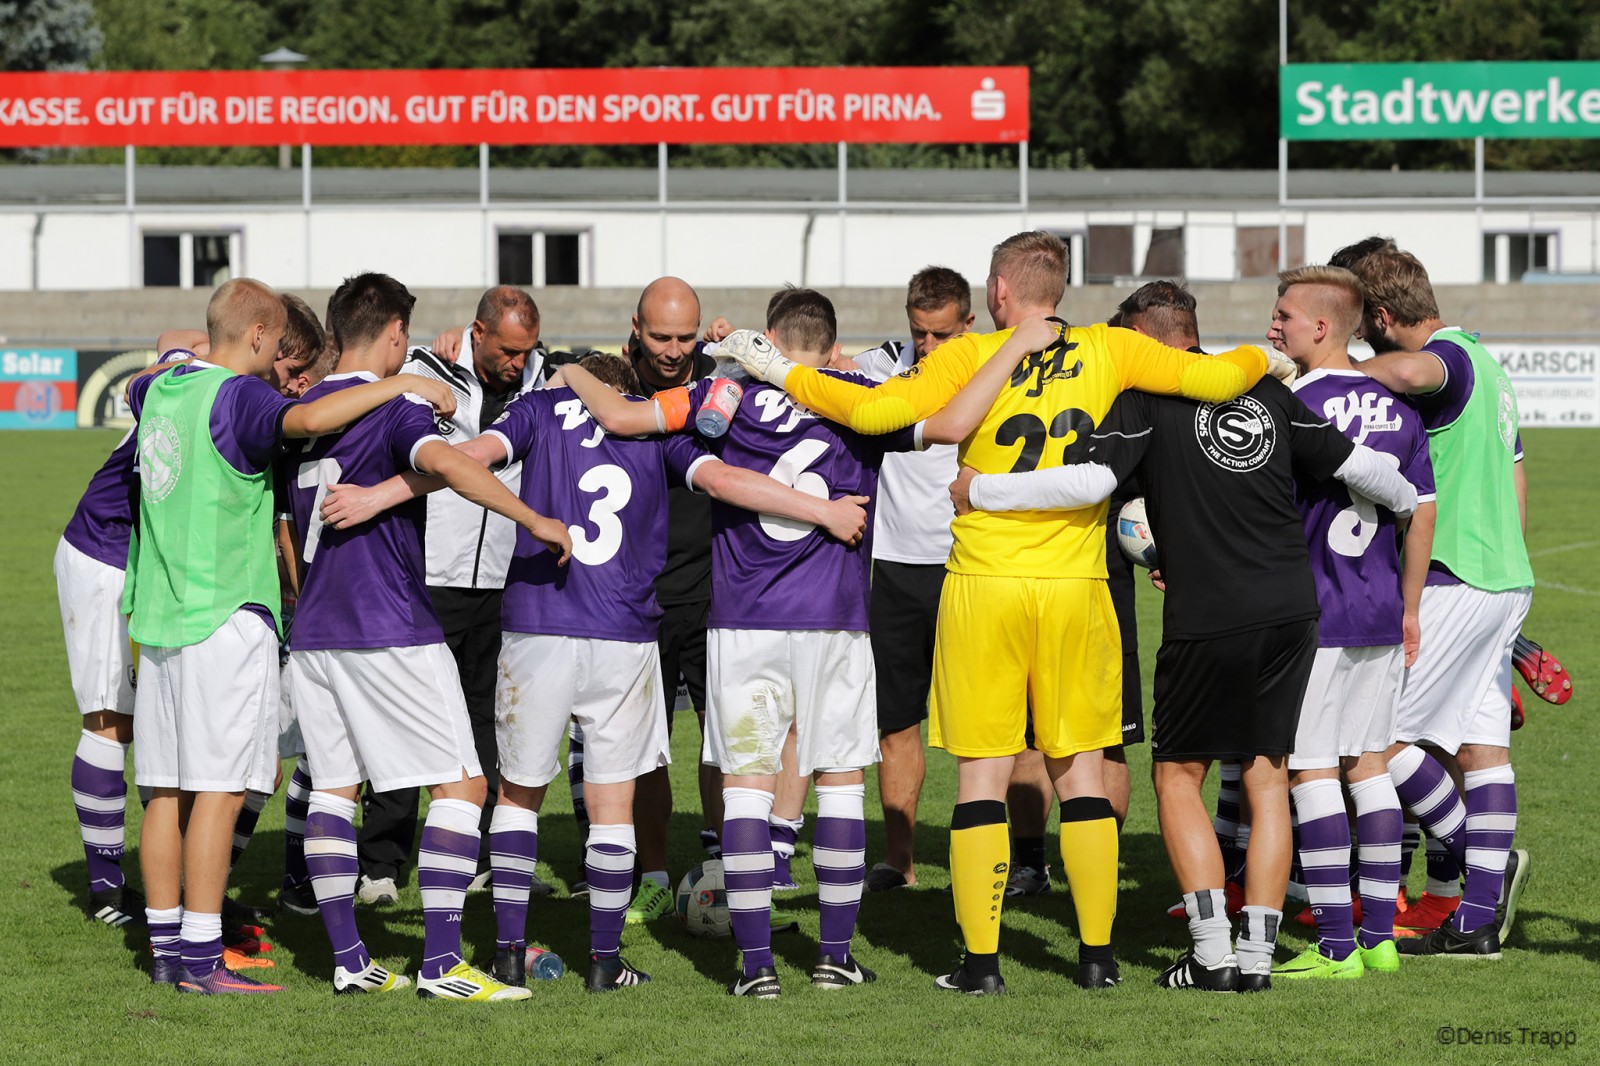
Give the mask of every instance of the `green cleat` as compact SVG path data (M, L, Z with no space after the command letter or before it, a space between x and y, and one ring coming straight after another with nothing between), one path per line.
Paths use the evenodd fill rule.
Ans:
M1341 979L1357 979L1363 976L1365 969L1361 951L1353 952L1343 960L1335 960L1323 956L1314 944L1307 948L1293 959L1272 969L1272 976L1291 979L1310 978ZM1391 941L1389 950L1395 951Z
M1383 941L1371 948L1359 948L1357 954L1361 955L1361 960L1366 970L1384 973L1398 972L1400 968L1399 954L1395 942L1391 939Z
M770 933L775 934L795 933L799 931L800 924L797 916L790 912L773 909L770 913Z
M649 878L641 881L639 889L625 916L625 924L633 925L657 920L674 912L673 896L670 890Z

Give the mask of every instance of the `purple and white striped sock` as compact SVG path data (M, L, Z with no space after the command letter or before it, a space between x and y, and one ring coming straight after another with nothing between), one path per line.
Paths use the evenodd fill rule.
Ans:
M1342 790L1336 777L1301 782L1290 790L1300 825L1298 848L1303 881L1317 926L1319 951L1327 958L1338 960L1346 959L1356 948L1349 877L1351 840Z
M787 888L794 884L790 867L795 852L799 833L804 824L804 817L786 819L776 814L770 814L768 820L769 831L774 858L773 888Z
M1508 764L1467 772L1464 776L1466 816L1465 885L1461 902L1452 919L1457 932L1472 932L1495 921L1495 911L1500 899L1505 871L1517 824L1517 803L1514 772Z
M247 790L244 797L244 801L236 818L231 845L230 868L236 866L252 839L261 814L271 797L269 793Z
M816 786L818 813L812 854L818 885L820 926L819 955L830 955L841 960L847 959L859 910L866 870L865 857L864 784Z
M589 889L591 935L591 952L598 959L617 955L632 891L632 876L637 850L635 827L628 824L590 825L585 858L585 868Z
M1403 804L1418 820L1430 837L1444 845L1458 863L1463 862L1465 849L1464 834L1466 811L1455 785L1441 764L1416 745L1410 745L1389 760L1389 772L1398 796Z
M1362 923L1357 935L1360 948L1373 948L1383 941L1393 939L1397 896L1400 880L1400 858L1403 817L1398 796L1388 774L1380 774L1347 786L1358 818L1356 823L1358 886L1362 909Z
M567 776L572 802L574 818L578 828L580 848L586 848L590 826L590 821L585 798L583 769L585 744L582 728L574 721L569 724L568 733Z
M304 842L305 858L313 890L332 950L335 964L352 973L360 972L370 964L370 956L358 931L354 907L354 896L359 870L354 822L356 801L314 790L309 799Z
M146 907L146 917L153 954L158 957L176 960L180 958L181 944L181 928L183 911L181 907L160 910Z
M768 821L773 801L773 793L742 787L725 787L723 791L725 812L722 839L725 882L733 936L742 953L744 977L751 977L760 968L773 966L770 921L773 867L773 853Z
M425 939L421 972L424 978L435 979L462 962L460 924L467 889L475 875L481 835L479 829L481 810L477 805L463 800L434 799L429 806L419 846L418 883L423 900Z
M285 789L285 863L283 887L289 889L304 884L309 878L305 855L304 841L312 782L303 757L297 764Z
M1224 762L1219 765L1219 787L1213 827L1222 854L1226 879L1242 884L1245 862L1245 851L1239 840L1241 809L1241 767L1236 763Z
M222 947L221 915L197 913L191 910L183 909L180 927L180 956L182 964L190 976L197 979L206 977L221 966Z
M121 864L125 845L124 829L126 801L125 768L127 745L84 730L81 734L71 769L71 785L88 871L90 892L122 888L124 876Z
M504 950L525 946L527 917L531 885L537 857L538 817L534 811L512 806L502 799L495 807L492 815L489 838L497 948Z

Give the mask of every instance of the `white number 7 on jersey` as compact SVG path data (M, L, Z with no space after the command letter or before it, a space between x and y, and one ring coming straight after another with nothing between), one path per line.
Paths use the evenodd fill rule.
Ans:
M302 558L308 566L315 556L321 533L324 527L322 508L329 484L336 483L341 479L342 469L338 460L327 458L319 461L304 463L298 468L296 485L302 489L315 488L310 517L302 550Z
M826 454L829 442L816 439L805 439L786 451L774 465L769 476L794 489L821 499L828 499L830 495L829 487L821 475L807 469ZM759 518L762 531L770 538L783 542L794 542L802 539L816 528L813 524L789 518L762 513Z

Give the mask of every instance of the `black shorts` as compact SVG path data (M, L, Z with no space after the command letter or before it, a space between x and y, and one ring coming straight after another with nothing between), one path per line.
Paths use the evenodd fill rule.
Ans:
M1317 646L1317 621L1305 620L1211 639L1162 641L1155 670L1151 749L1154 760L1247 759L1257 755L1283 756L1292 752L1297 724Z
M1123 651L1122 714L1122 741L1123 745L1143 743L1146 739L1142 705L1142 683L1139 660L1135 591L1135 566L1121 551L1117 535L1117 523L1114 514L1108 523L1107 562L1109 591L1119 626Z
M943 564L911 564L877 560L873 564L869 619L871 644L875 663L878 724L881 733L891 733L916 726L927 718L936 621L946 570Z
M662 675L663 705L670 731L680 675L686 684L692 705L702 712L706 706L706 637L709 601L691 603L664 607L658 642Z

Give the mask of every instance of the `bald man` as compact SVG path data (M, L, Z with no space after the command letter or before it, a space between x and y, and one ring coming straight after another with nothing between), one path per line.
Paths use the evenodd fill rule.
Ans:
M310 404L295 404L267 384L287 322L283 302L271 288L250 279L233 279L217 289L207 309L209 359L134 380L127 399L138 423L139 504L124 593L130 637L140 645L134 728L136 783L153 791L142 825L140 854L153 955L152 980L204 995L278 991L222 967L221 914L234 824L246 790L271 791L275 775L280 593L273 533L272 466L284 439L328 434L407 390L400 380L360 385ZM446 415L455 408L451 390L437 383L408 383Z

